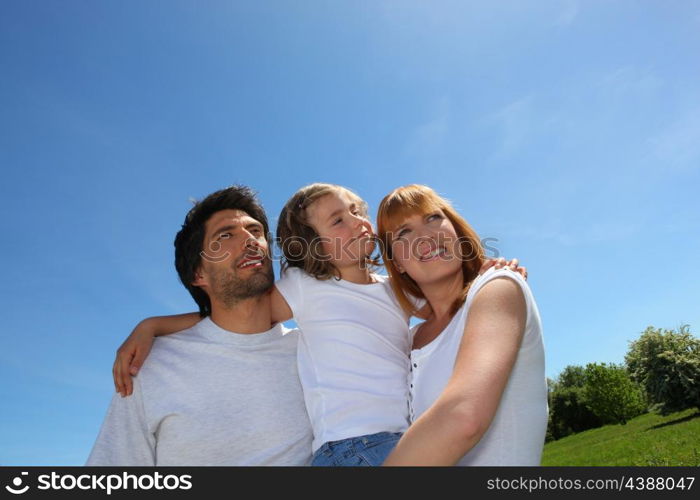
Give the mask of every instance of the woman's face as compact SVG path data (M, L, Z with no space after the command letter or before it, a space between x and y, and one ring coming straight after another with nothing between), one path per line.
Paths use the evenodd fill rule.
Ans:
M445 215L443 211L439 210L423 214L415 214L407 218L392 232L391 241L393 261L399 272L408 274L419 286L440 280L461 272L462 267L459 238L452 223Z

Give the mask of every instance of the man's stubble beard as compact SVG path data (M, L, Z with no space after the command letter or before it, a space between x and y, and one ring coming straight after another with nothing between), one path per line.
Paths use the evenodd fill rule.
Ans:
M257 270L250 276L246 279L239 277L235 269L221 270L211 275L212 285L211 290L216 299L220 302L227 308L231 308L241 301L261 296L268 292L274 284L274 274L271 263L268 259L265 264L264 268Z

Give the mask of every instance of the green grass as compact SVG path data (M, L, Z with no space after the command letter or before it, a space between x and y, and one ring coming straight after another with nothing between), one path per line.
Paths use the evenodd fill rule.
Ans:
M630 421L625 425L610 425L572 435L546 444L541 465L551 466L700 466L700 414L695 408L665 416L650 413L640 416Z

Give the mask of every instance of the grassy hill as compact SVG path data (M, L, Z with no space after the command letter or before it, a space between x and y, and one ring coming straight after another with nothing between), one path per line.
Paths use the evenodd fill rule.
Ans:
M578 433L546 444L544 450L542 465L552 466L700 466L700 413L694 409L663 416L649 413L638 417L630 421L625 425L611 425Z

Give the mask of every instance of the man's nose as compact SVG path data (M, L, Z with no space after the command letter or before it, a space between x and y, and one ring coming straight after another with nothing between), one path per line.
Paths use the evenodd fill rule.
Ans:
M258 250L261 246L261 245L258 239L252 233L248 232L247 233L244 245L247 249L253 249Z

